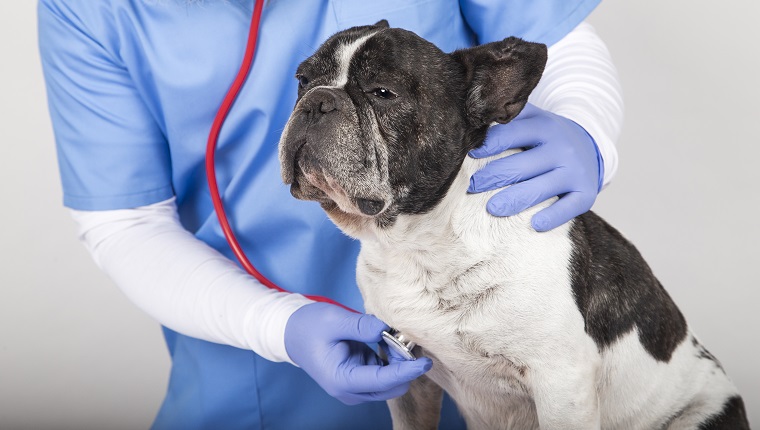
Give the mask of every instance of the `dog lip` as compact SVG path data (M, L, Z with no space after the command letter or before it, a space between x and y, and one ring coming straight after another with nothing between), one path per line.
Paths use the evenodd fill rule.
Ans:
M387 200L379 196L351 192L350 187L346 189L346 184L342 183L323 168L317 166L309 157L306 138L293 142L291 154L292 158L284 160L283 167L289 169L285 176L286 184L290 185L291 194L295 197L300 199L317 201L321 203L326 203L331 201L344 212L373 217L381 213L387 206Z
M297 173L300 168L299 161L301 157L301 153L306 143L305 138L295 143L296 148L293 154L292 162L288 164L290 171L288 177L291 181L286 181L286 184L297 184Z

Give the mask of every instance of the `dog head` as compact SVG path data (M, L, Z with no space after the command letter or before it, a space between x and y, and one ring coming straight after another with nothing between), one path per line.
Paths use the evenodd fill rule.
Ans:
M279 151L282 176L295 198L318 201L340 228L352 235L369 223L381 228L391 225L399 214L419 214L430 210L443 198L468 152L481 144L490 124L509 122L521 111L542 73L547 57L546 46L513 38L447 54L412 32L390 27L382 21L372 26L355 27L335 34L297 68L298 100L281 138Z

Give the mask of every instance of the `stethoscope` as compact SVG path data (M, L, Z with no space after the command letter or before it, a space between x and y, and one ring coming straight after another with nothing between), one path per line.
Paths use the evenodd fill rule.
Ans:
M264 0L256 0L252 17L244 58L235 80L226 95L215 117L209 134L206 151L206 161L205 166L208 183L213 205L226 239L235 256L246 271L264 285L269 288L281 292L290 292L280 287L260 273L248 259L238 242L227 218L217 184L215 170L215 151L221 129L232 106L247 78L252 66L256 48L257 36L263 8ZM416 360L412 351L415 345L396 330L392 329L382 332L382 336L388 346L400 356L408 360ZM311 295L305 296L312 300L334 304L352 312L359 312L326 297Z

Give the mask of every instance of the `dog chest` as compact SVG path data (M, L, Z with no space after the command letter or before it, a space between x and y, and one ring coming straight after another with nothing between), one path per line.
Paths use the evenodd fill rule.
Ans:
M446 231L435 238L447 238L445 243L431 241L428 236L394 246L385 246L376 242L363 242L357 269L357 279L364 298L366 309L388 323L444 362L451 362L452 368L459 359L465 366L482 359L481 367L491 366L516 372L532 363L544 361L556 346L585 334L582 319L573 298L568 267L564 264L547 264L546 261L569 262L570 242L562 239L561 234L536 236L545 243L540 246L526 247L524 239L497 247L483 246L483 242L471 247L457 232Z

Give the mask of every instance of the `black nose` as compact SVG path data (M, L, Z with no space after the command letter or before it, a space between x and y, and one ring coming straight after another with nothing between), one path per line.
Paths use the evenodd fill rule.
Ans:
M310 93L303 101L303 112L313 121L319 120L323 115L337 110L337 106L338 104L334 94L331 90L323 88L317 88Z
M372 216L376 215L384 208L385 204L383 201L357 198L356 203L361 212L366 215Z

